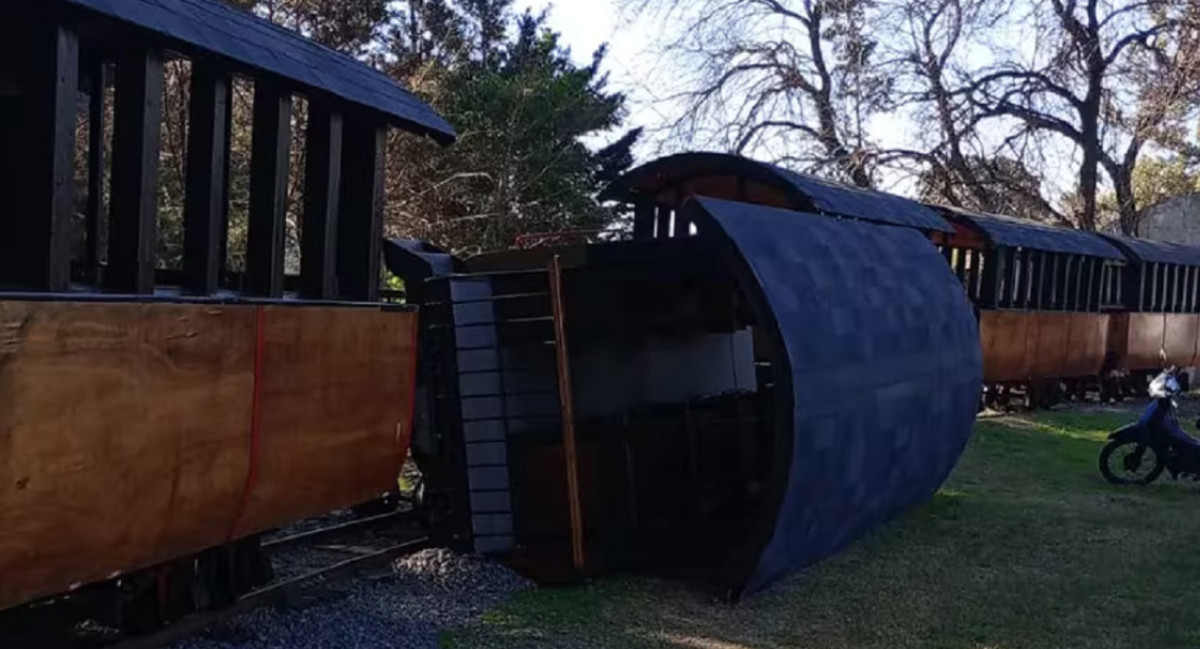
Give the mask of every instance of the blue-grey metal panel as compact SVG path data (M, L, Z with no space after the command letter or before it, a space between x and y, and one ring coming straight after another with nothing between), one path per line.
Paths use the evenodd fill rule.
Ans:
M690 179L718 175L742 177L774 187L786 193L796 208L808 208L833 215L930 231L953 232L953 228L934 210L920 202L894 195L848 186L733 154L706 152L694 152L665 157L632 170L616 181L602 195L603 199L637 203L639 196L654 195L674 187L685 186Z
M476 537L474 546L476 553L482 555L499 554L513 549L515 543L512 535L506 535L502 536L482 536Z
M1102 236L1094 233L1047 225L1028 220L995 215L985 215L948 207L938 207L948 218L961 221L978 228L994 246L1016 247L1068 254L1084 255L1102 258L1126 260L1125 254Z
M509 473L507 467L483 467L468 469L468 483L471 491L507 491L509 487Z
M977 324L961 285L931 242L918 231L824 218L807 218L789 211L710 199L697 199L688 206L691 215L718 243L775 342L773 355L781 409L771 490L774 508L743 555L753 558L731 574L736 589L750 594L791 571L823 559L934 494L957 462L971 434L982 387L982 359Z
M474 533L479 536L510 536L513 532L513 516L510 514L477 514L472 517L473 527Z
M1145 263L1161 263L1191 266L1200 266L1200 248L1171 243L1120 236L1113 236L1109 235L1108 238L1121 248L1127 251L1134 261Z
M507 466L507 445L502 442L485 442L483 443L470 443L466 444L467 465L472 467L485 466Z
M511 513L512 509L511 494L506 491L501 491L497 492L475 492L470 494L471 508L472 512L477 513Z
M952 228L935 212L919 202L893 195L840 184L765 163L758 163L786 181L800 193L805 195L816 208L824 212L877 222L933 231L952 232Z
M265 71L378 111L410 129L425 133L445 143L451 142L457 137L449 124L428 105L380 71L265 20L226 5L218 0L63 0L70 4L98 12L192 46L227 57L244 65Z

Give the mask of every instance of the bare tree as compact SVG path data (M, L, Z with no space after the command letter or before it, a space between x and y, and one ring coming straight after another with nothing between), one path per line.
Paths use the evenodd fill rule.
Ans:
M892 79L875 64L878 46L868 26L878 3L871 0L626 0L641 18L682 27L678 36L670 39L663 49L684 73L686 89L674 98L683 104L683 115L673 125L673 132L694 144L717 146L736 153L766 149L778 161L801 165L812 171L827 172L866 188L874 185L873 166L877 152L868 135L870 118L889 105Z
M1195 61L1197 9L1190 0L1053 0L1035 5L1024 23L1029 38L1050 46L1029 57L1010 56L975 77L968 91L981 120L999 119L1017 124L1017 134L1048 133L1068 142L1079 152L1077 225L1087 230L1098 227L1097 206L1101 169L1106 171L1117 192L1122 230L1132 232L1136 226L1138 209L1132 190L1132 173L1145 146L1151 142L1169 143L1165 123L1182 119L1190 101L1194 103L1197 80Z

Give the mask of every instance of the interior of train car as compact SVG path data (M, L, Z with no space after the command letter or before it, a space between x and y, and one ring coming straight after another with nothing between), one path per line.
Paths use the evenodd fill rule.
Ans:
M438 295L423 307L427 323L444 323L430 347L455 349L453 356L435 353L433 362L455 366L432 369L443 406L453 393L462 396L461 410L442 408L441 417L460 417L468 479L474 515L464 535L473 535L477 552L520 549L515 561L549 579L570 563L566 465L556 336L568 342L573 422L577 438L578 486L588 541L587 565L598 572L612 567L720 567L762 502L772 448L772 373L760 328L738 285L701 239L687 238L652 244L630 242L578 248L484 255L465 262L467 275L434 282L425 292ZM561 257L562 330L556 334L548 265L554 254Z

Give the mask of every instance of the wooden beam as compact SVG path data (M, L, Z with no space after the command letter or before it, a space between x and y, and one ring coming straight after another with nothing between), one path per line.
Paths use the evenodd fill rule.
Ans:
M14 195L14 208L7 216L11 221L11 236L5 256L9 257L14 278L20 283L44 291L65 291L70 285L70 269L69 230L75 210L75 165L77 94L79 83L79 38L72 28L43 17L30 25L35 31L30 90L26 104L26 113L16 133L27 142L23 156L16 159Z
M666 239L671 237L671 227L672 217L674 210L671 206L659 205L658 209L656 231L656 238L661 239Z
M84 262L89 280L100 284L100 254L104 246L102 225L104 220L105 202L106 132L107 116L105 99L109 78L107 61L96 55L89 65L89 73L91 81L91 93L89 100L88 181L88 194L85 218L86 223L85 242L86 249Z
M650 240L654 238L655 224L655 207L653 203L648 201L636 203L635 208L633 236L635 240L639 241Z
M158 176L162 117L164 72L162 54L152 49L124 54L117 62L115 113L108 268L105 282L112 290L140 294L152 294L154 287L154 247L156 240Z
M337 276L336 255L343 148L343 116L325 101L310 101L307 134L304 207L301 231L301 275L302 293L305 298L322 300L335 298L337 293Z
M578 454L574 416L573 395L568 342L566 336L566 319L560 258L556 255L551 260L549 271L549 281L555 333L555 341L559 394L562 414L564 459L566 465L567 487L571 540L572 562L577 573L584 573L587 565L584 542L584 525L580 492Z
M209 295L217 292L225 263L222 240L226 237L224 175L229 153L227 149L226 116L230 99L231 77L212 61L198 60L193 63L192 73L184 227L184 257L185 291L197 295Z
M247 259L246 290L249 295L275 298L282 297L284 288L285 234L288 184L290 165L292 100L290 92L272 81L261 78L255 82L254 100Z
M385 125L364 116L354 116L345 120L343 135L342 185L337 242L337 263L340 295L345 299L374 302L378 300L381 278L380 272L381 258L382 218L384 199L384 172L387 133Z

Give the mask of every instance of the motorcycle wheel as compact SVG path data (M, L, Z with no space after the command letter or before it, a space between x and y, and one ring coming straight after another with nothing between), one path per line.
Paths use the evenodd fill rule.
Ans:
M1164 459L1161 451L1153 446L1133 441L1114 441L1105 446L1100 456L1099 464L1101 473L1108 482L1119 485L1149 485L1159 478L1165 468Z

